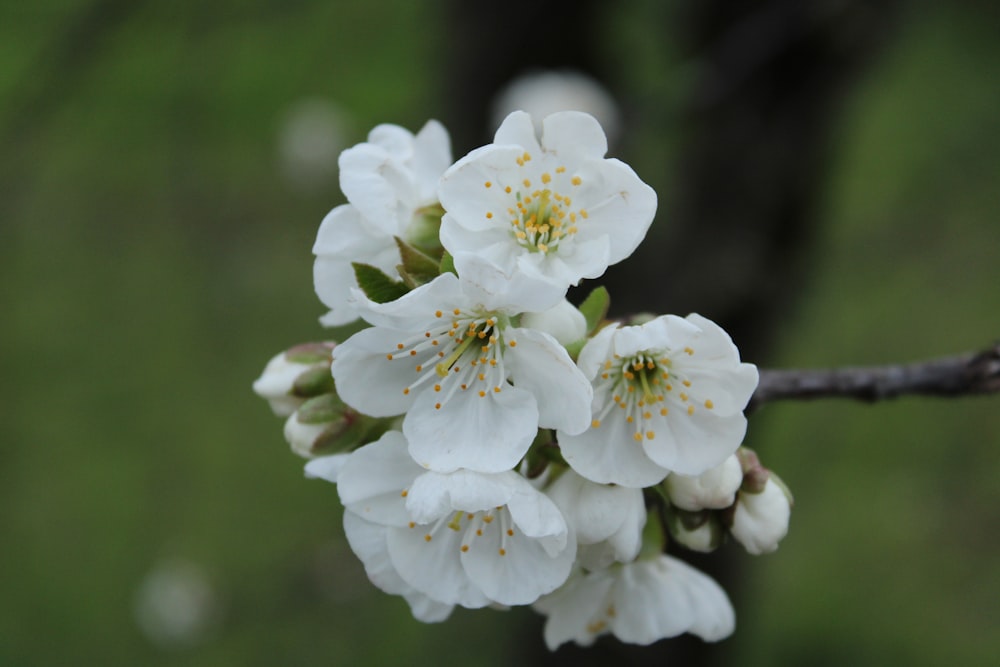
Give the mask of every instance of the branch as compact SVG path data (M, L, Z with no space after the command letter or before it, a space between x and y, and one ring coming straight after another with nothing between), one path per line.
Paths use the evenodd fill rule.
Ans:
M1000 342L982 351L909 364L813 370L760 370L760 382L747 407L748 413L771 401L786 399L802 400L832 397L849 398L871 402L912 394L949 397L1000 392Z

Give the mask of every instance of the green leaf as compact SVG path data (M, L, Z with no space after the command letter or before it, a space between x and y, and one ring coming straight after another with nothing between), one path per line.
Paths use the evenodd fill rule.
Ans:
M415 286L429 282L439 275L439 262L415 247L398 237L394 237L402 259L402 263L398 269L405 282L413 281Z
M446 251L444 251L440 264L439 271L440 274L449 273L457 274L454 263L454 259L451 254Z
M358 285L368 298L377 303L386 303L394 300L406 294L409 290L404 283L393 280L378 268L364 263L354 262L353 266Z
M586 322L588 335L593 333L606 316L610 305L610 297L607 290L603 285L593 289L579 307L580 312L584 315Z

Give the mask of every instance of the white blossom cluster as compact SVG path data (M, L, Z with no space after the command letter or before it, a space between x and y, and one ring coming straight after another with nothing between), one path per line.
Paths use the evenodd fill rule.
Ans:
M656 195L626 163L605 157L608 142L597 120L579 111L546 116L539 137L528 114L515 111L504 120L491 143L452 163L449 136L434 120L416 134L385 124L340 156L340 184L348 201L324 218L314 247L316 292L329 311L320 321L333 327L360 319L366 326L342 342L299 346L274 358L253 387L286 421L285 434L296 453L309 458L306 475L337 483L348 542L377 588L405 598L417 620L443 621L457 604L468 608L532 605L547 617L544 639L552 649L569 640L586 645L605 632L639 645L687 632L713 642L734 631L734 609L719 584L664 550L667 543L709 552L729 535L753 554L774 550L787 529L791 495L742 443L747 426L743 411L758 382L757 367L740 361L738 350L723 329L701 315L665 315L631 325L606 321L607 291L596 289L578 308L565 299L568 289L627 258L643 239L655 215Z

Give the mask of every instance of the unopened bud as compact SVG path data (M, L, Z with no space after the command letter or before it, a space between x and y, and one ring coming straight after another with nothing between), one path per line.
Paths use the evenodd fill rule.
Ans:
M784 486L776 476L771 475L760 492L754 493L741 490L732 513L730 531L734 538L741 543L749 553L756 555L777 550L779 542L787 535L791 508L791 498L786 493Z
M330 367L334 342L300 344L279 354L269 361L260 377L253 384L253 391L268 401L271 408L276 415L286 417L290 415L309 398L333 391L333 382Z
M671 536L675 541L689 549L704 553L714 551L722 542L724 531L717 513L705 510L697 512L690 512L675 509L668 517L668 526Z
M365 417L347 406L334 394L326 394L308 400L287 419L284 428L284 436L295 453L305 458L311 458L315 456L345 449L360 443L372 425L373 419Z
M521 326L542 331L551 335L562 345L567 345L583 338L587 332L587 324L584 315L567 300L565 298L559 303L545 311L534 313L526 313L522 315Z
M698 476L693 477L671 473L664 482L664 486L671 502L676 507L693 512L705 509L723 509L733 504L736 493L743 481L743 473L740 462L736 455L732 455L721 464Z

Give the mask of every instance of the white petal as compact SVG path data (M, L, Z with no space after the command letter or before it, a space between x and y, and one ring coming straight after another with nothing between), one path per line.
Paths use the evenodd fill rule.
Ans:
M716 415L713 411L698 406L690 416L681 406L672 406L667 418L655 416L653 421L656 437L651 440L643 440L642 446L651 460L669 471L691 476L699 475L720 464L737 450L745 435L747 425L746 418L740 413L729 416Z
M368 221L383 233L391 236L401 234L409 220L400 220L400 201L417 201L409 176L400 163L383 148L369 143L355 146L344 151L339 160L341 188L351 204L355 206Z
M571 471L567 471L548 489L548 493L574 529L579 543L584 544L591 544L608 539L620 530L624 521L636 510L636 500L644 517L646 512L642 506L642 493L640 489L631 489L626 487L603 485L592 482Z
M611 356L612 341L620 327L617 322L604 327L585 344L579 355L577 364L588 379L594 379L605 361Z
M586 334L586 320L583 314L567 300L563 299L554 306L545 311L537 313L525 313L521 320L522 327L535 329L551 335L560 345L567 345L583 338Z
M508 310L514 312L537 312L547 310L564 298L568 285L564 284L557 285L538 277L514 270L509 273L479 254L460 252L454 255L455 266L462 281L462 286L468 300L482 305L485 310Z
M512 537L498 530L486 531L472 543L467 551L461 553L461 561L468 575L492 601L507 605L518 605L529 604L560 586L569 575L575 556L575 543L570 542L565 550L552 557L538 540L525 535L515 528Z
M422 466L438 472L449 472L463 468L489 473L512 469L526 453L537 431L538 411L534 397L528 392L505 384L498 393L488 389L482 398L473 388L455 391L445 404L439 403L437 392L423 391L405 416L403 430L410 444L410 455Z
M546 151L554 153L564 160L575 159L602 159L608 150L605 133L598 121L591 115L578 111L564 111L550 114L542 121L542 141Z
M454 605L439 602L422 593L414 591L414 592L402 595L408 603L415 619L425 623L435 623L447 620L454 608Z
M534 607L548 616L544 629L544 638L548 649L554 650L563 643L572 640L582 646L590 646L596 637L609 631L604 617L610 601L610 592L615 579L606 570L585 575L576 575L568 580L563 587L535 603Z
M516 187L520 179L516 162L525 152L520 146L488 145L474 150L458 161L443 174L439 188L441 204L452 218L451 222L473 231L480 231L497 227L497 221L506 216L507 209L512 205L511 198L504 190L505 183ZM445 245L449 252L454 252L449 246ZM487 217L487 213L492 213L493 217Z
M400 595L414 591L398 574L390 559L387 544L387 527L367 521L350 512L345 512L343 517L345 535L352 550L362 563L371 582L386 593Z
M523 111L515 111L508 115L501 124L494 136L494 143L499 145L506 144L513 144L521 147L530 153L541 153L542 149L536 137L533 123L530 115Z
M623 411L616 408L609 413L598 428L591 428L576 436L559 433L558 439L565 461L579 474L597 483L611 483L634 488L642 488L656 484L663 480L670 470L651 461L641 444L633 440L634 427L626 423Z
M590 407L593 397L593 390L590 383L558 342L547 333L523 328L511 328L504 331L504 339L517 341L516 347L508 347L503 359L516 387L529 391L537 400L539 411L538 426L545 428L555 428L572 435L581 433L590 426Z
M418 188L421 202L437 199L437 187L441 176L452 163L451 143L447 130L438 122L430 119L415 136L413 144L413 158L412 167Z
M305 466L305 477L312 479L323 479L332 483L336 483L340 471L349 455L344 453L318 457L309 461Z
M611 623L613 633L623 641L644 645L686 632L691 632L709 641L720 639L731 633L735 623L733 610L723 590L709 577L680 561L668 556L661 556L653 560L639 562L623 568L621 578L612 595L616 613Z
M425 363L435 355L430 349L414 357L388 360L386 355L396 350L396 344L407 339L410 334L385 328L374 327L360 331L335 348L331 368L338 394L343 401L360 412L375 417L386 417L404 413L413 404L413 395L404 394L402 390L417 379L414 369L416 364Z
M519 488L519 480L524 481L517 473L510 471L494 474L487 474L466 470L460 470L447 474L424 472L411 486L406 503L409 511L417 523L429 523L458 511L476 512L506 505Z
M341 501L347 509L370 521L385 525L406 526L411 519L405 505L404 493L423 470L410 459L403 436L399 432L389 431L377 441L364 446L352 453L341 469L338 476L338 489Z
M492 602L469 578L459 558L463 535L446 527L433 531L426 526L417 525L413 528L388 528L388 548L393 565L402 578L415 589L442 603L459 605L469 608L481 608ZM431 534L431 541L425 538Z

